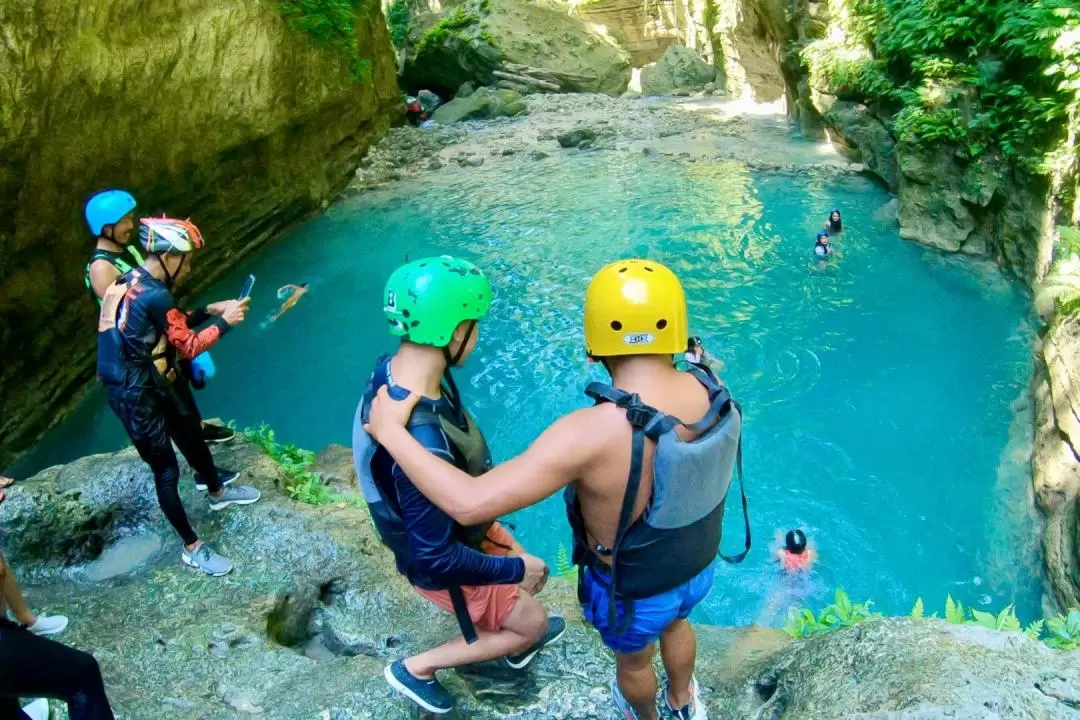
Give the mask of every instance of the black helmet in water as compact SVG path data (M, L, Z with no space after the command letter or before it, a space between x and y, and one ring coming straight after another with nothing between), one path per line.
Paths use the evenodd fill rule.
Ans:
M806 548L807 539L803 531L798 529L787 531L785 539L785 546L788 551L794 554L801 554Z

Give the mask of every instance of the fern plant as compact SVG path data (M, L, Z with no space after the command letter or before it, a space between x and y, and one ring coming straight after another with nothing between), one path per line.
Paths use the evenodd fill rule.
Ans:
M278 442L274 430L264 422L257 427L244 429L243 434L247 439L262 448L265 453L279 464L286 475L285 490L294 499L311 505L322 505L345 499L323 482L319 474L310 470L316 456L313 452L288 443L283 445Z

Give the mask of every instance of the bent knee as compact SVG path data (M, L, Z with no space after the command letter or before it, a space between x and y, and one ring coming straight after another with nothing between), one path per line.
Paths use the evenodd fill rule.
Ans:
M548 618L546 610L535 598L523 592L519 598L518 604L519 616L516 630L534 642L542 637L547 630Z

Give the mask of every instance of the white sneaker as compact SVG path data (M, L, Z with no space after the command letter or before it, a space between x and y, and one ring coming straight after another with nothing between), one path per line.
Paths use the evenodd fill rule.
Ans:
M699 687L695 677L692 677L691 682L692 701L685 707L677 710L672 708L667 700L668 694L666 688L664 694L664 704L669 716L675 720L707 720L707 712L700 699L699 692Z
M35 623L27 628L31 632L40 636L47 636L57 634L65 630L69 622L65 616L43 616L38 616Z
M48 700L44 699L38 699L21 709L31 720L49 720L50 716Z

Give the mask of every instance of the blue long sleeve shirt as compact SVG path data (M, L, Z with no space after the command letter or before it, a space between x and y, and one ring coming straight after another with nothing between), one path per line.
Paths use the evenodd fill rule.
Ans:
M409 557L397 557L398 569L416 586L429 590L440 590L456 585L487 585L520 583L524 577L524 562L519 558L488 555L461 542L462 526L423 495L384 448L378 446L371 463L373 476L385 498L396 505L408 535ZM421 425L409 429L414 438L429 451L460 467L458 456L443 430L438 425ZM445 396L437 400L424 398L419 402L436 414L452 419L460 416ZM374 392L384 385L395 386L389 374L389 358L377 363L372 382Z

